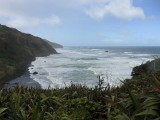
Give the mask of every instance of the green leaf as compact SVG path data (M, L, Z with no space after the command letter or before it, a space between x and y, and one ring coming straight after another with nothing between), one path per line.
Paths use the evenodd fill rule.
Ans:
M50 117L50 118L55 119L54 116L55 115L52 115L48 112L45 113Z
M42 99L48 97L43 93L40 94L40 95Z
M158 116L158 113L154 110L150 109L146 109L148 110L144 110L143 112L136 114L136 116L144 116L149 115L154 116Z
M153 75L152 75L154 79L153 80L154 85L159 89L160 89L160 81Z
M158 104L160 104L160 99L158 99L160 98L150 97L146 99L143 103L143 109L147 109L149 106L149 108L152 107L152 110L154 105L154 109L157 109Z
M25 111L21 108L20 110L21 116L22 114L23 119L26 119L26 115Z
M129 94L130 99L131 99L133 104L135 108L135 109L139 109L140 107L140 103L138 99L131 91L127 85L122 81L125 85L125 87L127 90Z
M8 109L6 108L0 108L0 114L1 114Z
M117 120L130 120L130 118L124 113L121 114L123 115L118 115L114 118Z
M40 101L41 103L44 102L49 99L49 97L45 97L47 98L44 98Z
M32 120L39 120L42 113L40 111L40 104L39 103L34 107L32 115Z

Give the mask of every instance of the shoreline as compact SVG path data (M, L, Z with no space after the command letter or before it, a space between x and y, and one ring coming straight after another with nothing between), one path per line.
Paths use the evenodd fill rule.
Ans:
M29 66L30 66L31 62L35 60L35 58L32 58L32 59L25 61L23 61L23 62L15 71L12 75L6 76L2 79L1 78L0 85L0 90L3 89L6 84L13 80L22 76L26 73Z
M33 81L28 77L27 73L27 69L31 62L35 60L36 57L43 57L47 56L51 54L56 54L57 52L52 46L50 42L50 44L42 38L32 35L31 34L22 32L14 28L9 27L0 24L0 32L4 34L1 35L0 46L0 54L1 52L0 59L0 90L4 88L4 85L6 85L6 83L9 83L14 80L18 81L21 83L26 83L20 81L20 79L24 79L22 81L26 80L26 82L29 81ZM26 77L21 77L24 76Z
M23 62L23 63L16 71L13 75L5 78L2 78L4 79L0 81L0 90L7 88L7 89L12 88L13 88L18 85L20 85L27 88L42 88L40 84L32 79L31 77L30 79L30 74L28 69L31 65L32 62L36 60L36 57L44 57L54 54L58 54L56 50L56 53L52 53L45 55L40 55L36 56L33 58L29 60Z
M1 88L7 89L5 88L10 89L11 89L17 86L18 85L22 86L26 88L41 88L41 86L38 82L34 81L31 77L30 79L30 74L28 70L26 70L22 75L14 79L7 81L9 82L4 83L4 86Z

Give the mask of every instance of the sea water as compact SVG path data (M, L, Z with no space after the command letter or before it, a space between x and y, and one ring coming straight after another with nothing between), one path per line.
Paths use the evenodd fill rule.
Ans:
M98 80L97 76L99 75L104 78L105 85L106 84L110 84L111 86L115 86L120 85L123 80L131 78L131 74L132 68L148 61L152 60L160 54L160 47L66 47L61 49L57 49L58 54L54 54L47 57L37 57L36 60L31 63L32 65L29 67L30 77L41 85L43 89L54 88L59 88L67 86L71 84L72 83L85 85L89 87L93 87L93 86L97 85ZM33 74L34 72L38 72L38 74Z

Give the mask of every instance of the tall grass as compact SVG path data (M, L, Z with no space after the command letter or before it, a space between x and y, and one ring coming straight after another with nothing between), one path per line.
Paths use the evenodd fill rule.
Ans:
M0 119L3 120L107 120L105 119L112 120L144 120L142 119L149 120L156 120L160 119L160 94L159 96L160 88L159 73L155 73L157 74L147 76L148 79L142 79L143 76L132 79L133 80L124 81L124 84L120 87L112 88L109 86L104 87L103 84L104 80L99 77L99 81L97 85L93 88L89 88L85 86L72 84L68 87L63 88L59 89L53 89L47 90L30 88L30 89L18 86L13 89L4 89L0 91ZM154 84L147 85L152 82ZM149 78L152 78L149 80L153 82L148 81Z

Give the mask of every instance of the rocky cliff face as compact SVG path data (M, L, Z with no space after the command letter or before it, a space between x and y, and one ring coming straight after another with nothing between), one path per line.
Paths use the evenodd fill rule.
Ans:
M45 56L57 53L55 49L45 41L42 39L29 34L23 33L15 29L2 25L0 25L0 86L8 80L22 74L27 67L30 62L36 58L34 57Z

